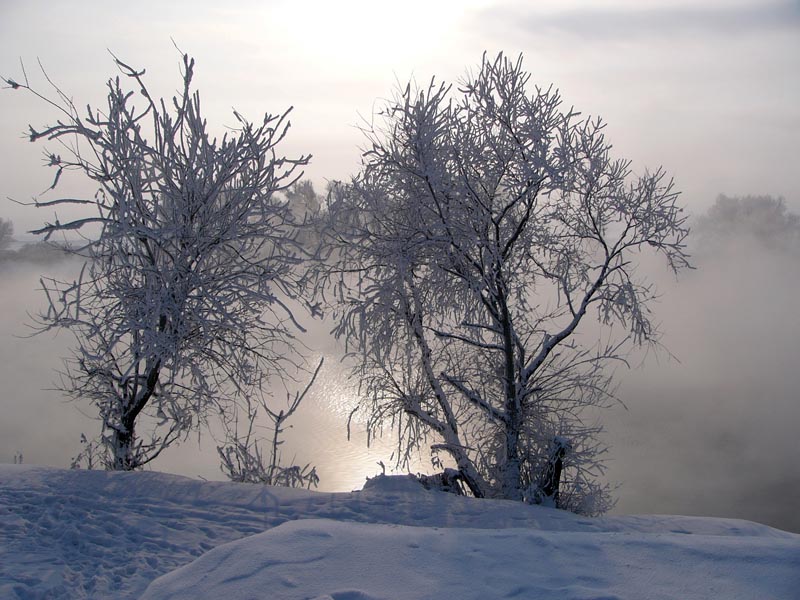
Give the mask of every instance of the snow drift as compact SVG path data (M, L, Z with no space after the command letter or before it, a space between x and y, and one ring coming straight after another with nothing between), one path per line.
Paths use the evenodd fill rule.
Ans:
M588 519L558 510L505 501L477 500L428 491L406 478L383 478L361 492L331 494L244 484L206 482L153 472L117 473L0 465L0 598L226 598L312 598L342 600L448 598L650 599L655 598L796 599L800 584L800 536L746 521L694 517L634 516Z

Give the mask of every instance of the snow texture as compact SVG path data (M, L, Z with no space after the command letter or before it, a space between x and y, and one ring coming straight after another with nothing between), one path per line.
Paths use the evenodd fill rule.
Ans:
M477 500L428 490L406 477L376 478L363 491L337 494L256 485L201 481L152 472L123 473L61 470L23 465L0 465L0 598L179 598L363 600L435 598L681 599L722 598L728 600L762 598L796 600L800 584L800 536L741 520L670 516L580 517L563 511L507 501Z

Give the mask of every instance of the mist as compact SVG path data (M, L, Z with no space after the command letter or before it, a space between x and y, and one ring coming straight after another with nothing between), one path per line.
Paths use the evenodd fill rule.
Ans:
M24 463L68 467L82 449L81 433L91 440L101 432L96 410L87 402L72 401L57 389L63 359L69 355L73 340L69 331L36 334L35 316L47 306L38 280L42 275L67 280L78 275L82 262L36 244L17 244L13 249L0 255L0 378L3 384L0 400L4 414L0 422L0 462L13 462L21 456ZM357 403L357 386L349 380L346 367L341 364L342 351L328 333L330 323L306 320L308 335L300 341L309 347L309 363L324 357L325 364L316 383L288 425L282 448L283 463L315 465L321 478L320 490L347 491L360 488L366 477L382 470L378 462L391 465L392 444L389 431L384 438L368 441L364 428L355 418L348 433L348 417ZM216 448L223 440L222 428L212 422L209 427L192 435L181 444L169 448L152 464L151 469L213 480L223 480ZM262 392L271 397L270 405L281 407L287 391L276 384L275 389L266 389ZM266 439L272 435L264 422L260 434ZM427 461L420 459L418 468L423 469Z
M23 259L28 254L21 249L5 255L0 262L0 365L2 416L0 420L0 462L11 462L14 454L21 454L25 463L47 464L64 467L69 465L69 459L78 452L77 442L81 431L93 431L98 425L52 389L57 378L55 370L60 367L61 356L66 356L71 339L63 333L57 336L48 334L33 337L33 316L44 307L42 294L38 291L40 275L45 271L55 276L69 277L80 267L75 260L44 264Z
M653 311L662 331L662 348L635 352L630 357L631 369L617 369L618 395L625 405L600 414L609 448L607 480L618 485L616 513L662 513L746 518L789 530L800 531L797 499L800 495L800 449L795 428L800 421L800 368L800 318L795 307L800 287L800 227L798 217L771 199L751 199L750 210L719 210L735 201L721 201L702 219L696 219L691 250L695 269L676 276L659 263L644 258L639 274L655 282L661 296ZM80 450L81 432L91 438L100 431L91 406L66 400L54 387L62 357L67 355L72 340L67 333L31 336L32 315L43 308L44 296L37 290L40 273L69 278L80 268L76 260L31 261L21 249L0 261L0 375L4 416L0 421L0 462L10 462L20 453L25 463L67 467ZM307 340L311 359L324 355L326 362L317 383L291 423L283 449L284 460L317 466L322 491L347 491L359 488L366 478L391 467L392 431L368 445L362 425L353 422L348 442L347 417L358 402L356 384L348 379L346 366L340 362L343 351L328 334L330 323L312 322ZM164 452L152 469L208 479L222 479L216 449L218 434L213 427ZM429 460L421 455L413 469L430 472ZM274 402L281 402L281 390L273 390Z
M662 325L665 351L649 353L642 365L619 373L620 396L628 408L605 415L608 442L611 446L608 479L622 484L615 513L670 513L741 517L800 532L797 502L800 497L800 451L795 430L800 419L800 370L800 318L795 307L800 287L800 228L794 215L784 214L770 225L768 217L781 213L774 199L754 199L755 211L726 214L717 208L731 204L723 199L696 223L692 245L694 270L683 274L677 280L665 271L655 273L659 289L664 292L655 312Z

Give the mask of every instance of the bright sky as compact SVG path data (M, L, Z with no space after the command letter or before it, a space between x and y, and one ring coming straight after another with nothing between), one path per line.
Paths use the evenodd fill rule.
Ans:
M689 208L702 211L719 193L784 195L794 208L800 207L800 148L800 3L796 0L633 1L629 0L568 1L406 0L399 2L344 0L339 2L287 0L156 2L0 0L0 75L19 78L21 57L34 83L44 88L35 60L40 59L51 76L79 105L102 102L104 81L116 72L106 48L133 65L147 69L152 92L170 96L179 84L178 57L170 38L197 60L195 85L201 92L209 123L220 131L234 122L229 109L234 106L253 120L294 105L293 129L284 147L286 154L312 153L315 158L306 173L321 187L326 179L345 178L357 169L362 138L357 125L372 114L377 99L389 96L395 83L435 76L453 81L479 62L483 51L523 55L536 83L560 87L565 101L583 112L600 115L609 123L608 136L621 155L633 159L637 169L662 165L674 176ZM20 137L28 122L43 126L54 114L17 91L0 90L0 196L24 200L48 186L51 173L40 166L42 149ZM0 216L13 219L18 234L39 225L45 215L0 200Z

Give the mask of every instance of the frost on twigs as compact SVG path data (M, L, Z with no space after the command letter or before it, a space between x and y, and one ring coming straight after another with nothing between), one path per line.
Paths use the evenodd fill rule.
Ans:
M74 281L41 278L48 308L37 318L41 331L67 329L76 339L72 356L65 361L60 387L76 400L93 403L102 424L97 446L90 443L92 463L111 469L133 470L155 459L163 450L203 424L210 414L229 415L235 405L272 377L303 363L292 338L302 328L295 313L310 309L304 294L306 252L298 241L298 225L281 193L297 181L309 157L283 158L277 148L289 130L288 110L254 123L235 112L237 127L219 138L213 136L202 116L200 94L192 89L194 59L182 55L180 90L168 101L150 95L143 73L114 57L119 74L108 81L105 105L81 109L43 73L50 87L50 95L33 89L26 75L22 83L6 78L8 86L26 91L59 112L55 124L29 128L30 139L55 145L58 151L46 150L47 164L55 171L52 188L70 171L96 185L94 198L40 197L33 202L55 216L35 233L46 239L63 237L73 241L73 252L86 262Z
M689 231L672 182L661 168L636 176L629 161L612 157L603 122L564 107L557 89L534 87L520 60L500 56L484 58L477 70L455 85L431 81L427 86L401 86L365 130L367 141L361 171L352 181L333 186L328 203L330 264L325 274L327 298L336 320L335 333L358 359L356 377L361 378L367 424L375 435L385 428L397 437L397 462L407 465L418 449L427 446L440 466L452 466L471 495L538 502L548 497L561 506L582 512L600 512L609 505L608 489L596 481L603 472L604 447L597 439L602 428L587 415L615 402L610 369L623 362L629 343L652 344L659 338L648 308L655 291L635 273L640 252L659 253L675 271L688 265L683 243ZM588 316L614 329L605 342L586 343L574 333ZM558 486L553 478L552 447L554 439L565 439Z

